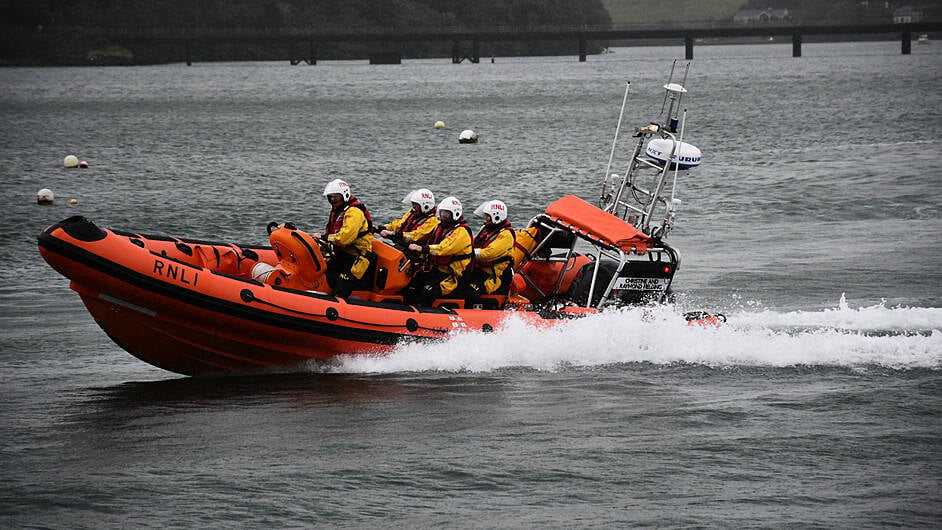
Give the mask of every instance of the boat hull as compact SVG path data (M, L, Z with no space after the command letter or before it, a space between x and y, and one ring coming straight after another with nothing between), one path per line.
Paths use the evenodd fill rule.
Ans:
M286 289L218 272L180 261L165 249L159 252L133 243L134 237L123 236L109 230L78 229L65 222L50 227L38 237L41 255L56 270L67 277L97 323L120 347L149 364L184 375L208 375L268 371L331 361L342 355L378 355L387 353L403 342L443 340L458 330L491 330L500 326L508 311L412 307L407 305L345 300L322 294ZM171 249L180 244L196 246L180 239L166 243ZM519 312L540 321L546 320L532 312Z

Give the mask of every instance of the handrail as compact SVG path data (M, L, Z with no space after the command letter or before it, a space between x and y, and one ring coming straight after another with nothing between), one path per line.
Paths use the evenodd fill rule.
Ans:
M100 28L106 36L117 38L289 38L333 39L385 38L395 40L421 39L436 40L480 38L484 39L505 40L541 38L550 39L568 39L574 36L583 36L588 39L672 38L679 37L759 36L803 34L818 34L928 32L942 30L942 21L929 21L905 23L881 22L867 19L861 22L838 24L823 24L819 21L793 21L759 24L724 21L704 21L673 23L650 23L583 25L480 26L406 27L378 26L324 26L264 28L236 27L219 28L213 27L129 27ZM65 30L70 28L62 27L56 29Z

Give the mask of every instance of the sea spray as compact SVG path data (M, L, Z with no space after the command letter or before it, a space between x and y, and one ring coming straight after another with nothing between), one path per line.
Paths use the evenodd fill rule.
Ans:
M523 368L541 371L556 371L628 363L649 363L658 365L697 364L718 368L744 366L774 367L819 366L853 367L878 366L899 369L921 368L942 369L942 308L888 308L881 306L852 309L844 302L837 308L818 311L777 313L767 310L756 313L737 313L729 315L729 324L720 328L692 326L668 307L613 310L580 319L560 322L547 329L537 328L512 316L494 333L464 332L442 342L404 344L391 354L384 356L346 356L334 370L345 373L390 373L413 372L489 373L508 368Z

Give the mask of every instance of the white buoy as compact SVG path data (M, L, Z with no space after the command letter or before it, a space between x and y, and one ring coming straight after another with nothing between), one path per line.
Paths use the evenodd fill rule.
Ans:
M77 157L73 155L69 155L64 158L63 164L64 162L64 167L69 168L73 168L78 167L79 161Z
M675 143L672 140L663 138L653 138L648 144L645 150L645 154L662 165L667 163L669 156L672 162L678 161L679 169L690 169L699 166L702 160L701 151L696 147L685 142L680 142L676 153L671 158L671 153ZM674 170L674 164L672 163L669 168Z
M38 191L37 196L37 204L42 205L48 205L53 204L54 200L54 193L49 189L45 188Z
M442 121L436 121L434 125L435 128L437 129L441 129L445 128L445 123Z
M478 137L476 133L472 130L468 129L461 132L459 136L459 143L477 143Z

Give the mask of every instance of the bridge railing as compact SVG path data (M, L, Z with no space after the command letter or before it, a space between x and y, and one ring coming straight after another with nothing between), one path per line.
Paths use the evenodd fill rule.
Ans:
M127 37L171 38L188 37L285 37L345 35L349 36L362 35L463 35L485 33L489 34L550 33L570 34L575 33L672 31L685 30L715 30L751 28L756 29L767 28L771 30L795 27L859 28L863 26L880 26L890 30L897 27L902 31L910 24L896 24L884 17L874 18L870 17L841 23L825 20L783 20L756 22L736 22L729 20L671 22L587 25L515 25L414 27L388 26L341 26L331 25L319 26L264 28L252 27L169 27L103 28L107 35Z

